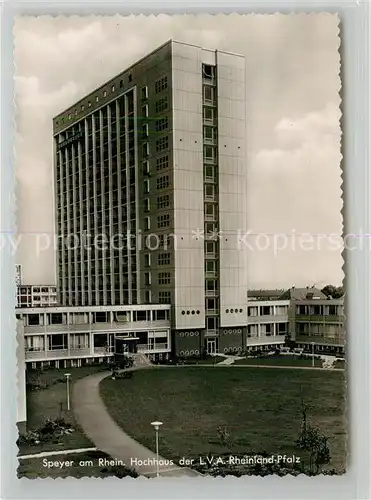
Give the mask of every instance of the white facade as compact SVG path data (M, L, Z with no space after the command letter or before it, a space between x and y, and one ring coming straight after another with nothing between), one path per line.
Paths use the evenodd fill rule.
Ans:
M87 358L105 358L114 355L116 337L138 340L138 351L147 354L154 354L169 353L171 349L170 324L170 306L164 305L109 306L29 308L17 310L17 318L21 321L24 339L25 355L25 362L38 362L76 359L80 361Z
M205 273L204 224L205 220L203 110L203 64L215 66L217 77L216 85L217 95L215 123L218 127L218 172L217 189L219 196L217 207L218 212L220 249L217 258L219 270L219 327L245 326L247 318L246 311L246 291L247 287L246 264L246 252L239 246L238 235L246 233L246 201L247 177L245 142L245 62L243 57L221 51L214 51L191 45L172 42L172 82L174 174L174 231L176 235L177 247L175 251L175 328L205 328ZM186 309L196 310L199 314L183 315Z
M247 312L248 316L247 327L246 346L259 346L275 344L278 345L284 344L286 336L289 332L289 317L288 317L290 302L289 300L274 300L268 301L252 300L248 302Z

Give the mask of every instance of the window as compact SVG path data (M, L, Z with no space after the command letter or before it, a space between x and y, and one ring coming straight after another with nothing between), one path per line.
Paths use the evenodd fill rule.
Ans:
M206 241L205 244L205 249L206 255L213 256L215 255L216 247L216 243L213 241Z
M142 136L143 138L147 138L149 134L148 125L149 124L143 124L142 127Z
M170 265L170 253L168 252L158 253L158 264L159 266Z
M212 146L204 146L204 159L207 161L214 161L216 157L216 148Z
M145 254L144 257L144 266L146 267L150 267L151 265L151 254Z
M214 76L215 78L215 70L216 70L215 66L208 65L204 64L206 65L203 65L203 77L206 79L212 79Z
M156 167L157 171L159 171L169 167L169 159L168 155L164 155L166 156L162 156L156 159Z
M205 269L206 273L214 274L217 270L217 265L216 261L212 260L209 260L205 262Z
M217 281L215 280L206 280L206 290L210 292L215 292L217 289Z
M112 85L111 90L111 92L115 92L115 85Z
M146 290L145 293L145 302L149 304L153 301L151 299L152 295L150 290Z
M72 119L72 115L71 112L68 116L68 119L71 120Z
M158 93L166 89L168 85L168 81L167 76L165 76L156 81L155 86L155 92Z
M205 199L210 201L215 199L215 186L211 184L205 184Z
M150 230L150 217L145 217L144 222L144 227L146 231Z
M161 285L169 285L171 281L171 276L169 272L160 272L158 276L158 284Z
M150 311L143 310L133 311L133 321L146 321L150 319Z
M213 108L209 107L204 107L203 109L204 121L207 122L212 123L214 122L215 112Z
M258 316L258 307L248 307L248 316Z
M170 303L170 292L166 291L162 292L159 292L159 303L162 304L166 304Z
M157 227L160 228L169 227L170 223L170 215L168 214L164 214L157 217Z
M106 97L107 96L107 92L105 89L103 92L103 97Z
M204 136L205 140L210 141L215 141L216 139L216 130L214 127L210 126L204 126Z
M155 104L155 112L158 113L162 112L168 109L168 98L166 95L165 97L158 99Z
M271 308L268 306L262 306L261 309L261 315L263 316L270 315L271 313Z
M96 96L95 100L96 98L96 102L99 102L99 96Z
M150 210L150 199L146 198L144 201L144 212L149 212Z
M214 166L210 165L206 165L205 168L205 180L208 181L213 181L213 183L216 179L216 170Z
M157 190L163 189L169 186L169 176L167 175L162 175L164 176L159 176L156 180L156 186Z
M336 311L337 307L334 305L330 305L329 308L329 315L336 315L337 313L337 309Z
M153 312L155 312L156 321L157 320L165 320L169 319L169 311L165 310L158 310Z
M128 77L128 81L131 82L132 82L132 74L129 74Z
M157 209L160 209L169 207L170 203L170 196L168 195L165 195L157 197Z
M150 172L150 165L148 160L147 160L143 162L143 173L144 175L148 175Z
M148 113L148 105L143 105L141 109L142 117L144 117L148 118L149 114Z
M157 120L156 119L155 125L156 131L159 132L168 128L169 123L168 117L164 117Z
M168 136L163 136L165 137L162 137L157 140L156 141L156 152L160 152L166 149L168 149Z
M277 333L283 335L281 334L285 334L287 331L287 324L285 323L278 323L277 327L278 325Z
M84 111L85 107L84 109L84 105L81 105L81 111Z
M208 203L206 204L205 205L205 215L207 220L214 220L215 216L215 205Z
M149 181L150 180L146 179L144 181L144 193L147 194L148 194L150 190L149 185Z
M78 113L78 112L76 108L74 111L75 117Z
M217 318L213 317L210 317L206 318L206 324L207 330L215 330L217 327Z
M121 79L119 85L121 89L123 86L123 80Z
M207 102L212 102L212 104L215 100L215 88L207 85L205 85L204 88L204 100Z
M141 89L141 99L144 100L148 99L148 88L147 86L143 86Z
M206 310L210 311L214 311L216 308L216 299L212 298L207 298L206 301Z
M144 272L144 277L145 285L147 286L151 285L151 276L150 272L146 272L145 274Z
M148 155L149 157L149 143L144 143L143 146L143 156L147 157Z

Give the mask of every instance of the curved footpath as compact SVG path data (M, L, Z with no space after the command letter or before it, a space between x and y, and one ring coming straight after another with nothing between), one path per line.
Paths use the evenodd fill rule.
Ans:
M108 376L112 373L107 371L88 376L77 381L73 384L72 403L73 410L78 422L86 434L99 449L109 455L114 459L122 460L127 467L133 468L141 475L149 477L156 477L156 454L146 448L126 434L116 423L109 414L100 396L99 387L100 381ZM201 476L198 472L194 470L177 466L160 466L160 476L167 477L190 477ZM133 458L142 461L149 461L154 465L136 465L130 461ZM165 463L170 461L160 456L159 461Z

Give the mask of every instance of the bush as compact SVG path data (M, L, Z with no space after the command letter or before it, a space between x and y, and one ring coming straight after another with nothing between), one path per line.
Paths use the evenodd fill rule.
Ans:
M58 442L59 438L64 435L72 433L74 430L71 425L62 418L58 418L54 420L48 418L43 425L43 426L36 430L29 430L25 435L20 435L17 441L18 445L24 444L33 445L39 444L41 442L48 442L46 441Z

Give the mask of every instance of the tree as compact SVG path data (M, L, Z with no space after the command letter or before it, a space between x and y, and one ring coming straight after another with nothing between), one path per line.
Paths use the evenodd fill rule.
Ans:
M319 428L312 426L308 421L307 414L308 408L302 399L301 411L302 415L301 429L299 437L296 443L297 447L309 453L309 474L319 474L322 466L329 463L331 459L330 449L328 443L329 438L322 433Z
M337 287L333 285L329 284L330 285L326 285L321 291L328 297L334 298L335 299L343 297L344 293L343 286Z
M225 426L219 426L217 429L219 439L222 445L225 446L229 445L230 443L231 436L229 431L227 427Z

